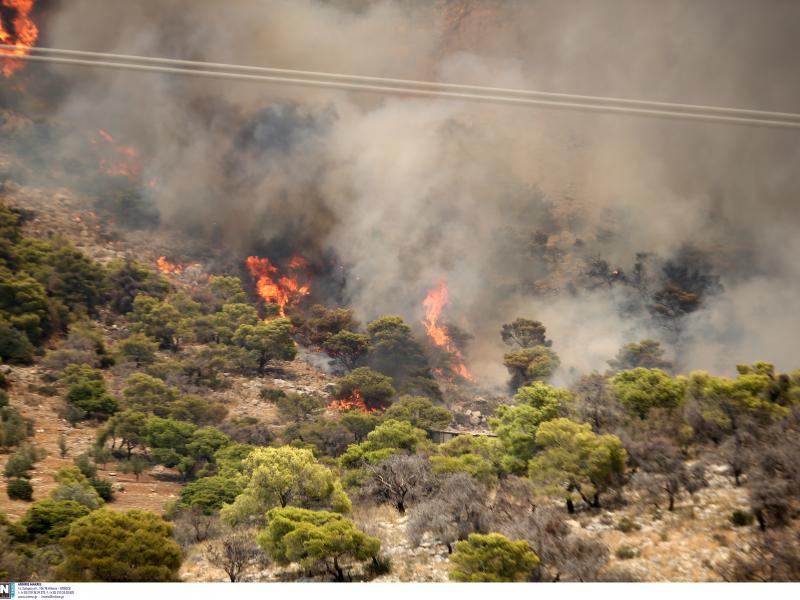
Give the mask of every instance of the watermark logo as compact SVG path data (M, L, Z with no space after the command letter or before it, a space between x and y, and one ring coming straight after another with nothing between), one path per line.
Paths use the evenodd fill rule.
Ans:
M11 582L0 582L0 600L10 600L15 598L15 583Z

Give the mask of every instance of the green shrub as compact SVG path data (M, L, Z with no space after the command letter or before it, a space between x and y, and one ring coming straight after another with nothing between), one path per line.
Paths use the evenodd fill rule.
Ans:
M23 417L17 410L12 407L2 407L0 410L0 448L8 448L21 445L29 437L33 434L33 420Z
M152 229L160 223L160 213L152 197L143 193L139 187L124 177L109 176L98 181L97 199L95 204L95 208L113 218L115 222L125 229L132 230Z
M621 560L625 560L632 559L638 556L639 552L637 549L627 546L620 546L615 552L616 557Z
M73 501L68 500L59 502L51 499L45 499L34 503L27 511L19 523L26 531L28 538L41 545L50 544L66 536L72 523L79 518L84 516L90 512L89 508Z
M73 428L77 426L78 423L87 417L87 412L77 406L73 405L68 405L64 412L64 417L70 424Z
M7 485L7 494L10 500L15 500L32 501L33 497L33 488L29 481L25 479L11 479Z
M40 460L46 455L45 451L29 444L24 444L8 457L3 473L6 478L21 478L30 479L29 471L33 469L35 463Z
M219 476L201 478L181 489L179 505L185 508L201 510L204 514L212 514L226 504L232 503L243 489L236 482Z
M737 527L748 526L752 524L754 520L753 514L749 512L736 509L732 512L728 519L731 524Z
M616 528L620 531L626 534L636 531L642 530L640 525L631 519L629 517L625 516L617 523Z
M391 573L392 568L391 559L387 556L375 556L367 566L366 572L370 579Z
M450 558L453 567L449 574L451 580L465 582L516 582L529 581L534 570L541 561L525 540L510 540L501 534L493 533L488 535L470 534L467 540L457 542Z
M114 496L111 482L109 480L96 478L90 479L90 484L102 499L107 502L113 501L113 496Z
M32 362L35 349L33 345L25 333L13 327L6 321L0 319L0 359L6 362L14 364L28 364Z
M40 395L51 397L58 395L59 391L57 387L53 385L35 385L28 389Z
M74 458L74 463L87 479L92 479L96 477L97 473L97 466L92 463L90 456L86 453L83 453Z
M94 511L72 523L68 534L59 543L64 560L58 567L55 578L62 581L152 582L176 581L181 563L181 550L172 538L172 527L158 515L140 510L120 512L102 509Z
M260 391L259 395L261 399L266 401L273 402L286 397L286 393L284 391L277 388L264 387Z
M101 374L99 379L95 379L91 373L81 373L76 371L74 375L76 379L70 383L65 396L65 400L69 406L73 406L85 412L87 417L107 418L118 410L118 404L115 398L111 397L107 392Z

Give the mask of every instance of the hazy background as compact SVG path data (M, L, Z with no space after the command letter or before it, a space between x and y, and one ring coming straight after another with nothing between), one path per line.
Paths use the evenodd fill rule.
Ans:
M451 289L446 318L477 337L465 353L474 371L488 381L504 380L499 325L521 315L544 321L563 364L561 381L582 370L601 369L623 343L650 336L664 340L681 370L700 368L729 373L737 362L771 360L784 370L798 367L800 248L798 199L800 131L661 120L187 78L51 66L61 85L53 96L56 117L81 130L105 129L143 151L145 177L158 180L157 199L165 226L190 230L237 259L257 250L278 261L299 252L338 275L323 287L330 300L352 303L364 320L389 311L418 323L424 294L444 275ZM42 3L42 45L257 65L793 112L800 112L800 3L790 0L534 0L522 1L218 0L73 0ZM662 267L690 247L703 259L697 268L716 284L704 287L699 309L668 323L654 317L648 294L613 277L601 285L586 273L597 259L629 276L639 253L649 253L649 281L655 291L670 283Z

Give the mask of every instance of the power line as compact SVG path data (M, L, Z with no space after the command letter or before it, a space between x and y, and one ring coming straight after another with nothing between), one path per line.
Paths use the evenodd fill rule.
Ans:
M800 120L800 114L713 106L687 104L549 92L451 83L355 75L325 72L239 65L233 64L152 57L39 47L29 49L35 53L85 57L101 59L158 63L165 65L202 68L208 70L238 71L300 78L325 79L427 89L437 89L457 91L529 97L570 102L580 102L656 108L674 111L684 110L722 114L731 114L736 116L783 120Z
M462 101L472 101L535 106L665 118L785 128L800 128L800 114L604 97L588 96L448 83L399 79L215 63L130 55L47 48L30 48L33 54L10 58L24 60L72 65L245 81L261 82L423 97L438 97ZM0 44L0 49L13 49L14 47Z

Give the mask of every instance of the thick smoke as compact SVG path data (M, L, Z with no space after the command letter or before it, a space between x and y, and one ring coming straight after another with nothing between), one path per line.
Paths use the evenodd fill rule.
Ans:
M336 271L336 283L322 285L330 300L352 303L365 320L390 311L418 322L424 293L445 275L452 300L445 316L476 336L466 353L479 378L503 380L499 325L521 315L543 320L563 361L562 379L603 367L621 345L650 335L668 342L679 367L730 372L735 363L769 359L785 370L798 366L800 272L797 198L800 145L797 131L774 130L296 88L54 67L64 84L55 115L78 130L106 129L143 150L145 177L159 181L156 196L165 226L194 232L234 260L258 250L279 260L297 252L307 254L320 271ZM69 0L51 9L43 26L43 45L368 75L413 78L771 110L800 111L800 80L796 76L800 4L773 0L769 9L748 0L644 2L450 0L446 1L290 0L224 2L168 0ZM683 286L696 262L707 276L686 300ZM633 284L642 255L647 255L648 278ZM691 304L665 320L671 302Z

